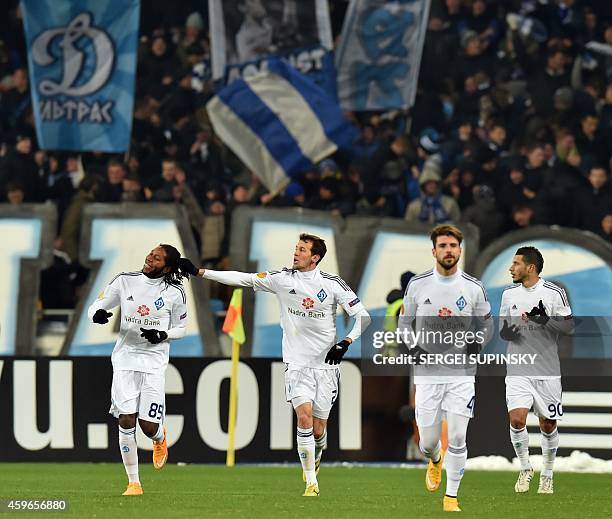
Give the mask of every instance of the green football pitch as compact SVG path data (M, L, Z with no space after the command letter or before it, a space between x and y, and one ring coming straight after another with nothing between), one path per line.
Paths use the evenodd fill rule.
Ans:
M31 513L0 513L0 517L140 517L144 518L161 517L257 517L274 518L374 517L381 519L396 517L432 517L441 515L444 480L439 492L430 495L424 488L424 469L403 469L364 467L322 467L319 477L321 496L317 498L301 498L304 487L299 467L282 467L193 465L181 466L169 464L159 473L148 464L141 467L140 477L145 492L143 496L121 497L126 485L122 464L38 464L0 464L0 499L65 499L69 501L69 511L60 513L41 512ZM460 491L460 504L468 517L534 517L577 518L612 517L612 476L606 475L560 473L555 475L555 495L537 495L537 474L529 494L517 496L513 490L516 474L509 472L474 472L466 472Z

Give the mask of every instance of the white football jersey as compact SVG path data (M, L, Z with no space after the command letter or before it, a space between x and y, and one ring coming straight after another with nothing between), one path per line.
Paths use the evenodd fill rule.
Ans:
M141 272L119 273L108 285L93 304L89 308L88 313L90 320L98 309L111 310L120 305L121 319L119 334L111 358L114 371L127 370L158 374L164 374L169 358L169 340L156 344L152 344L142 336L140 328L162 330L168 332L171 328L185 327L187 312L185 291L182 286L167 284L163 278L150 279Z
M459 269L452 276L442 276L433 268L421 274L413 277L407 286L397 327L400 331L413 328L415 332L422 329L454 332L475 325L479 328L486 326L492 329L491 308L484 287L480 281ZM450 367L438 365L427 365L415 366L415 384L434 384L474 382L474 375L453 375L458 369ZM462 354L467 353L466 346L456 345L452 348L446 348L446 352ZM418 346L433 354L431 344L422 343Z
M507 375L528 376L539 379L556 378L560 376L560 367L558 353L558 337L561 332L570 333L573 328L572 312L565 291L556 285L541 278L534 286L527 288L520 283L512 285L505 289L502 295L500 310L500 330L505 317L509 324L519 325L519 333L523 336L517 341L508 342L508 353L537 354L536 363L532 365L508 366ZM526 314L539 305L541 299L548 315L552 318L547 325L543 326L529 320Z
M280 271L269 271L253 274L235 272L205 270L204 278L240 286L251 286L256 290L274 293L278 298L281 313L280 324L283 331L282 348L284 362L294 366L322 369L336 369L337 366L324 363L327 353L337 341L336 332L336 308L339 303L350 317L366 309L347 283L338 276L322 272L319 268L306 272L284 268Z

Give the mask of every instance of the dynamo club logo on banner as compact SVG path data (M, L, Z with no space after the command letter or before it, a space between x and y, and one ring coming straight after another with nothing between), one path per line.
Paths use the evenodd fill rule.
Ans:
M350 111L360 111L402 109L412 106L416 93L418 75L429 13L430 0L352 0L347 12L342 31L340 47L336 57L338 96L342 109Z
M38 141L42 149L93 150L111 152L125 151L129 146L132 118L140 0L21 0L27 44L32 97Z

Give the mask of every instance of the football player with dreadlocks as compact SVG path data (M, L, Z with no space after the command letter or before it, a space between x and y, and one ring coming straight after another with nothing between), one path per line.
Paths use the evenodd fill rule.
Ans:
M180 253L172 245L160 244L147 255L141 271L119 273L88 309L88 316L95 324L106 325L113 314L110 310L119 306L121 319L119 335L112 353L113 377L111 391L111 406L109 412L119 419L119 447L129 482L124 495L141 495L143 491L139 478L136 436L136 424L137 418L142 432L153 440L153 464L156 469L161 469L167 461L168 453L164 423L165 409L165 372L169 359L169 341L185 337L187 313L185 292L182 286L182 279L188 275L179 270Z

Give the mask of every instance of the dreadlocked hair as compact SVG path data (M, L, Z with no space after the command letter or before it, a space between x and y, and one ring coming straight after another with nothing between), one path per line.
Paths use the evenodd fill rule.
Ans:
M181 256L178 250L170 244L160 244L160 247L164 250L166 266L170 267L170 271L163 275L165 283L172 285L181 285L183 278L189 277L178 270L178 261Z

